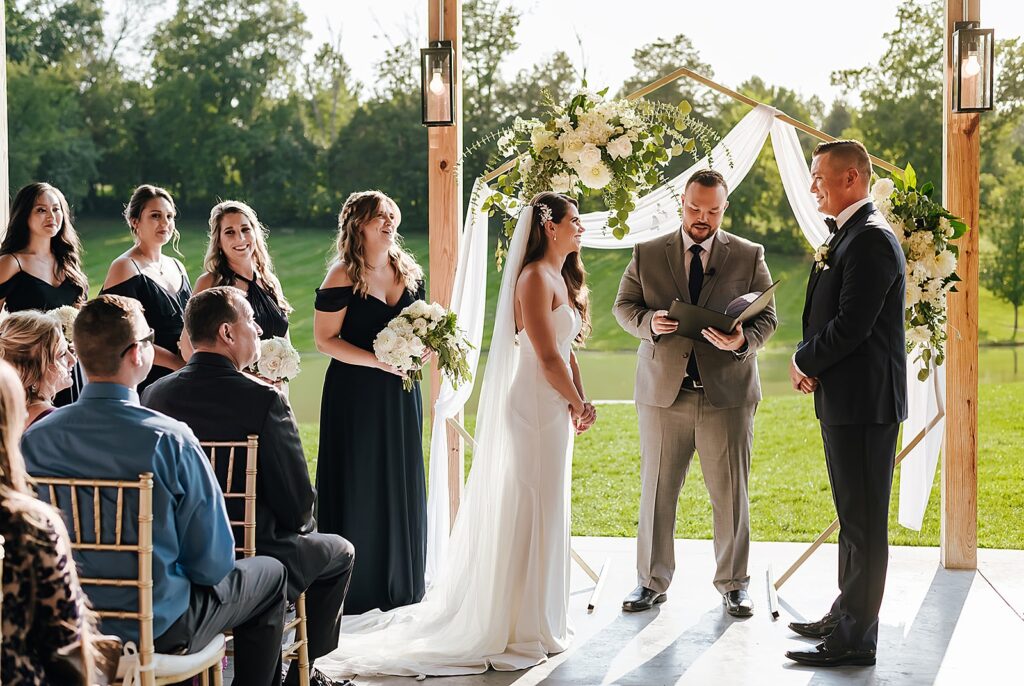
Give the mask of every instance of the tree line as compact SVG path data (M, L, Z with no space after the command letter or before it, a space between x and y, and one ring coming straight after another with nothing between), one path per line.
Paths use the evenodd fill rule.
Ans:
M139 181L161 184L173 191L185 215L201 216L218 198L237 197L253 204L270 224L332 225L338 208L351 190L375 187L390 193L402 208L406 231L425 231L427 222L426 133L420 122L418 47L410 37L392 37L371 84L357 83L346 60L344 40L327 41L307 57L305 17L295 0L178 0L173 13L153 30L143 30L146 13L163 4L162 0L136 0L117 17L105 17L102 0L15 0L6 3L11 188L41 178L62 187L79 215L114 215ZM844 96L830 103L753 75L735 89L834 135L859 137L878 156L898 164L913 163L920 177L940 185L942 140L942 1L904 0L885 36L888 49L879 62L832 73ZM586 64L561 50L510 77L500 67L519 46L517 32L523 12L506 0L467 0L463 7L464 140L467 146L517 117L538 115L546 94L561 100L586 77ZM997 41L997 111L983 116L982 217L986 283L1017 307L1024 301L1024 166L1024 42L1015 38ZM800 252L807 249L787 203L769 144L743 184L732 194L726 228L764 243L771 251ZM621 88L622 96L684 65L714 79L714 73L684 33L639 46L633 53L633 74ZM649 97L669 102L689 99L695 116L724 134L746 114L749 108L682 79ZM485 146L462 162L467 185L492 162L493 146ZM670 175L689 162L680 158ZM803 137L808 153L816 142ZM134 65L125 54L140 56Z

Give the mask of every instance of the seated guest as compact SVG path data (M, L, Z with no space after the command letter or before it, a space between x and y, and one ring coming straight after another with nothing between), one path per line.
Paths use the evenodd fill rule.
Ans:
M186 422L203 441L240 441L250 434L259 435L257 471L256 553L279 559L288 569L288 598L294 600L305 590L310 658L315 659L337 648L343 602L352 572L354 551L350 543L338 535L317 533L313 512L315 492L312 488L296 421L285 396L274 387L241 372L259 360L260 327L255 323L253 310L242 290L221 286L200 291L191 298L185 310L185 328L195 350L186 366L151 385L143 397L145 406ZM244 480L245 461L236 459L234 481ZM286 683L297 683L297 665L293 662Z
M61 326L55 318L38 311L26 310L11 315L0 321L0 357L10 363L17 372L25 392L27 404L26 428L38 420L54 411L54 399L57 393L71 387L73 382L73 371L76 361L61 330Z
M153 472L153 632L156 651L166 653L199 650L224 630L234 629L235 684L275 686L280 683L280 651L285 603L286 570L278 561L264 556L235 562L234 542L223 499L209 463L190 428L180 422L141 406L134 388L149 374L153 361L153 332L146 322L139 303L131 298L107 295L86 303L74 323L74 341L89 382L76 402L33 424L22 439L22 448L30 474L65 477L135 480L140 473ZM83 551L75 555L84 576L132 578L136 573L136 561L129 555L116 562L109 554ZM97 608L136 610L136 588L97 587L90 593ZM138 641L137 621L107 619L103 628L125 640ZM109 508L108 531L114 529L114 508Z
M10 686L67 683L57 672L56 656L77 643L83 672L92 673L92 615L78 581L74 564L70 564L70 542L62 519L52 508L36 499L34 491L29 485L19 445L26 417L25 398L18 376L9 364L0 360L0 535L4 536L2 655L0 659L0 683Z

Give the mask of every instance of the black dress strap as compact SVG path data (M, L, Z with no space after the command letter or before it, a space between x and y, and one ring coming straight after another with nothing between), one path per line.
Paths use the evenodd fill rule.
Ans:
M15 253L9 253L15 260L18 265L19 271L24 271L24 269L20 261L20 260Z
M315 308L317 311L328 312L337 312L348 306L353 294L353 286L345 286L343 287L335 287L320 289L316 289Z
M143 273L141 269L134 259L129 257L130 260L135 267L139 275L143 275Z

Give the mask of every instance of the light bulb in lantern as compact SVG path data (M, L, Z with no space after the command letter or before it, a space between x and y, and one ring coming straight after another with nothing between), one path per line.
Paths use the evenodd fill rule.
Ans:
M435 95L443 95L446 89L441 76L441 69L434 69L428 87L430 92Z
M977 51L969 51L968 56L962 67L962 75L967 78L976 77L981 71L981 64L979 60Z

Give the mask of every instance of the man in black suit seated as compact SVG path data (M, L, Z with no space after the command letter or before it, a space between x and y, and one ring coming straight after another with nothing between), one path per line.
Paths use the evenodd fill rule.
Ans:
M888 561L888 513L899 424L907 417L905 326L905 257L893 232L869 198L870 159L862 143L850 140L819 144L812 155L812 189L831 232L823 258L811 268L803 315L803 339L791 361L790 375L794 390L814 394L816 414L820 423L828 472L839 521L839 595L829 612L819 621L790 623L790 627L799 634L824 640L813 650L787 652L789 659L814 666L875 665L879 615Z
M337 648L343 605L353 567L354 549L351 543L338 535L317 533L313 510L316 494L309 478L297 424L286 397L276 388L242 372L259 358L261 332L243 292L232 287L214 287L192 296L185 310L185 327L195 351L186 366L146 388L142 404L186 423L201 441L236 441L254 433L259 436L257 472L256 553L282 561L288 572L288 600L293 601L305 590L309 655L312 660ZM244 480L245 459L235 459L234 481ZM293 661L285 684L297 684L298 668ZM239 508L231 514L231 519L242 520L242 504L236 500L228 505ZM312 683L331 683L316 672ZM227 470L227 464L217 464L218 471Z

